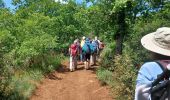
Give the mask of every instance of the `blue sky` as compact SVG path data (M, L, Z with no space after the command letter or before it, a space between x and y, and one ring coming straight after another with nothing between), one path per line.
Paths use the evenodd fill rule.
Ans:
M12 0L4 0L6 6L12 9L16 8L11 4ZM82 0L77 0L78 3L81 3ZM88 6L92 4L90 3L86 5L88 5Z
M11 0L2 0L4 1L6 6L12 9L16 8L13 6L12 6L11 2L13 1Z

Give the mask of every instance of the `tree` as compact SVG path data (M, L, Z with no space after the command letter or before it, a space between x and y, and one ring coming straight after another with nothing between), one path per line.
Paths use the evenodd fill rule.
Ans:
M0 8L4 8L5 6L5 2L4 4L3 0L0 0Z
M114 38L116 42L116 47L115 51L116 49L115 53L118 54L122 54L122 46L125 35L129 32L127 31L130 23L128 22L132 19L131 16L132 18L133 2L135 1L131 0L116 0L111 3L112 5L112 9L110 13L110 17L111 23L115 30Z
M108 18L109 22L108 20L107 22L112 29L112 37L116 42L116 54L121 54L122 52L122 44L125 37L126 36L129 34L130 27L132 27L135 23L137 19L138 18L142 18L147 21L147 18L151 16L149 15L153 12L159 11L164 5L164 4L168 2L167 0L150 0L152 1L144 0L97 0L96 6L97 5L99 6L101 10L104 15L104 16L108 16L105 18ZM141 17L138 17L139 16Z

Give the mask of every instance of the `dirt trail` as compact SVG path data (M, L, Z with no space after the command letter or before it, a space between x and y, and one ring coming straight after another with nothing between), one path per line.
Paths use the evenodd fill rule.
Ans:
M65 67L64 67L57 72L55 72L52 74L47 77L49 78L44 79L37 89L33 95L30 99L31 100L113 100L109 93L109 90L107 86L101 86L99 82L96 77L95 70L98 66L94 66L89 70L85 70L83 66L84 65L78 65L78 70L77 70L74 72L69 72L67 67L66 69L66 66L68 66L68 63L65 63Z

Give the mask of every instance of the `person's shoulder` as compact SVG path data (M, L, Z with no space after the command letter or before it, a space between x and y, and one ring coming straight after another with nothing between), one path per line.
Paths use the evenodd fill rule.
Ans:
M142 65L152 65L157 63L154 61L149 61L151 62L146 62Z
M151 68L156 66L160 66L155 62L154 61L150 62L145 62L141 67L141 69Z
M141 66L149 66L156 65L158 64L154 61L150 61L152 62L146 62Z

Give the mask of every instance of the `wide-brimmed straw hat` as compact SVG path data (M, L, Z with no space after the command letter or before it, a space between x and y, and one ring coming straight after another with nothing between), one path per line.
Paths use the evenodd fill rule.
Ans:
M151 51L162 55L169 56L170 56L170 28L166 27L161 27L163 28L159 28L156 30L157 31L146 35L141 39L141 44L142 42L143 47Z

